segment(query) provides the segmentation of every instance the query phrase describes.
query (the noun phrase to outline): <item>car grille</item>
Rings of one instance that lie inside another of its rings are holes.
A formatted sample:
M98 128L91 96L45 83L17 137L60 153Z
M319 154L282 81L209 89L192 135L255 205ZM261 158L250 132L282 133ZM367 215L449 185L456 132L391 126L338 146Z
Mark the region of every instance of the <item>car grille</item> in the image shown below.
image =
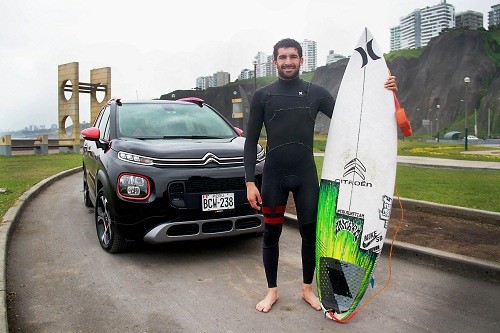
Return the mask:
M194 193L228 191L232 191L241 190L245 188L245 180L242 176L238 178L209 178L191 179L185 182L186 188L186 193Z
M207 153L201 158L193 158L185 159L177 158L167 159L153 158L153 165L157 167L205 167L228 166L232 167L237 166L243 166L243 156L231 157L219 157L212 153Z
M189 223L172 224L167 228L166 235L170 237L201 235L213 234L229 232L232 230L244 230L256 228L262 225L262 221L257 217L249 217L245 218L240 218L235 220L233 228L233 221L229 219L216 221L205 221Z
M216 237L239 235L254 233L262 233L264 229L263 215L258 213L249 215L207 219L199 219L193 220L169 222L158 225L148 232L143 239L149 243L163 243L184 240L206 239Z

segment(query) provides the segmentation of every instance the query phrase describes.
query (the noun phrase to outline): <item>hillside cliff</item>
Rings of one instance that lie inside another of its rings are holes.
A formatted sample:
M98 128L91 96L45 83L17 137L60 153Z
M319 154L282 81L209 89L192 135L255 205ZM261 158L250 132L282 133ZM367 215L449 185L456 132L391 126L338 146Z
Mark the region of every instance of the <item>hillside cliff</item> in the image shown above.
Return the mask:
M463 132L466 111L468 132L474 134L474 110L477 110L477 123L479 136L487 136L488 110L490 110L491 135L500 135L500 66L487 52L493 52L496 59L500 58L500 47L497 42L488 36L486 32L472 31L449 31L431 40L418 58L408 58L398 57L387 63L388 67L397 78L399 91L398 97L410 120L415 133L431 133L430 128L422 126L422 119L432 120L433 126L432 133L436 133L438 124L441 135L445 132L453 130ZM195 96L203 99L233 121L234 125L245 129L248 116L249 101L254 89L253 83L237 84L237 82L226 86L204 90L180 90L163 95L159 99L175 99L191 96ZM347 63L347 59L317 68L311 81L323 86L336 96ZM232 118L233 102L237 99L241 99L244 118ZM329 120L324 117L318 117L316 130L323 132L327 131ZM469 77L471 81L467 85L463 82L465 77Z
M400 89L398 96L402 104L407 110L412 124L417 130L421 127L422 119L439 120L441 131L455 130L463 131L466 111L467 109L467 126L472 134L474 123L474 110L477 110L477 117L478 129L484 136L487 130L488 108L496 111L491 114L496 117L490 121L497 126L493 133L499 133L500 129L498 125L500 104L499 71L494 60L489 57L485 47L487 43L479 31L450 31L436 38L432 39L418 59L412 59L396 58L387 65L397 78ZM470 83L464 83L464 77L470 77ZM499 51L498 46L493 49ZM440 105L439 112L436 105Z

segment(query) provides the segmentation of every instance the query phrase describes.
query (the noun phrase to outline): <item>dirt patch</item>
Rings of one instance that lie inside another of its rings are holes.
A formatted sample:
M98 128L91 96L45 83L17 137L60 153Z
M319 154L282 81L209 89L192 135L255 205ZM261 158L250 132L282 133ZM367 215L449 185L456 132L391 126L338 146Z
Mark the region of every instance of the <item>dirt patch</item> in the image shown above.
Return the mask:
M500 263L500 227L494 224L481 222L479 218L470 217L446 216L440 214L408 209L403 206L403 218L401 223L401 209L397 208L392 209L390 222L386 237L393 238L397 227L399 226L399 230L396 236L396 240L403 242L481 259L490 261ZM292 196L289 197L287 208L287 213L296 215L295 205Z

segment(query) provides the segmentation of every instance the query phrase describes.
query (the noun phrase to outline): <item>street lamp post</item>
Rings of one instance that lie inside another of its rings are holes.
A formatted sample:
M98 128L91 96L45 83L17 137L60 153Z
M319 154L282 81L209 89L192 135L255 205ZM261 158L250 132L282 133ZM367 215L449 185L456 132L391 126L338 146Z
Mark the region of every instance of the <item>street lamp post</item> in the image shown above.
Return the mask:
M470 78L465 76L464 81L466 87L465 100L466 101L465 104L465 150L468 150L468 137L467 118L467 110L468 92L468 85L470 82Z
M436 122L437 138L437 142L439 143L440 130L439 127L439 116L440 106L439 104L435 107L437 107L436 116Z
M257 88L257 75L256 71L257 65L257 61L255 60L253 61L254 69L254 93L256 92Z
M432 111L432 109L429 109L428 119L429 118L430 118L429 121L429 126L430 124L429 131L429 136L432 141L432 135L433 131L432 127L433 127L432 123L433 123L431 115Z

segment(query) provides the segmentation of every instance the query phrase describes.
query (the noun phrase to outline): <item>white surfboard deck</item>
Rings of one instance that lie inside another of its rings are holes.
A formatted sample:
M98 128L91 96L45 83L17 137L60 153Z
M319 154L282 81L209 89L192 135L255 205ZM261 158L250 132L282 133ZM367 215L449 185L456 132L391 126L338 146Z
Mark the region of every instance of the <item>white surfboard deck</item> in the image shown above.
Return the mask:
M365 29L356 46L349 61L340 86L330 126L326 147L321 179L320 200L318 208L317 249L317 277L325 283L326 275L331 274L345 276L347 281L340 292L334 290L339 285L330 288L329 295L335 294L334 303L342 303L344 318L357 306L365 291L382 248L389 220L394 190L397 161L397 130L393 92L383 87L389 75L383 55L369 30ZM320 265L320 258L328 260L332 258L339 261L333 263L328 272L324 270L325 262ZM334 184L338 191L333 199L331 193L325 190L328 184ZM351 274L365 274L364 278L350 278ZM321 300L322 289L317 282ZM334 274L331 270L339 270ZM334 207L328 209L327 205Z

